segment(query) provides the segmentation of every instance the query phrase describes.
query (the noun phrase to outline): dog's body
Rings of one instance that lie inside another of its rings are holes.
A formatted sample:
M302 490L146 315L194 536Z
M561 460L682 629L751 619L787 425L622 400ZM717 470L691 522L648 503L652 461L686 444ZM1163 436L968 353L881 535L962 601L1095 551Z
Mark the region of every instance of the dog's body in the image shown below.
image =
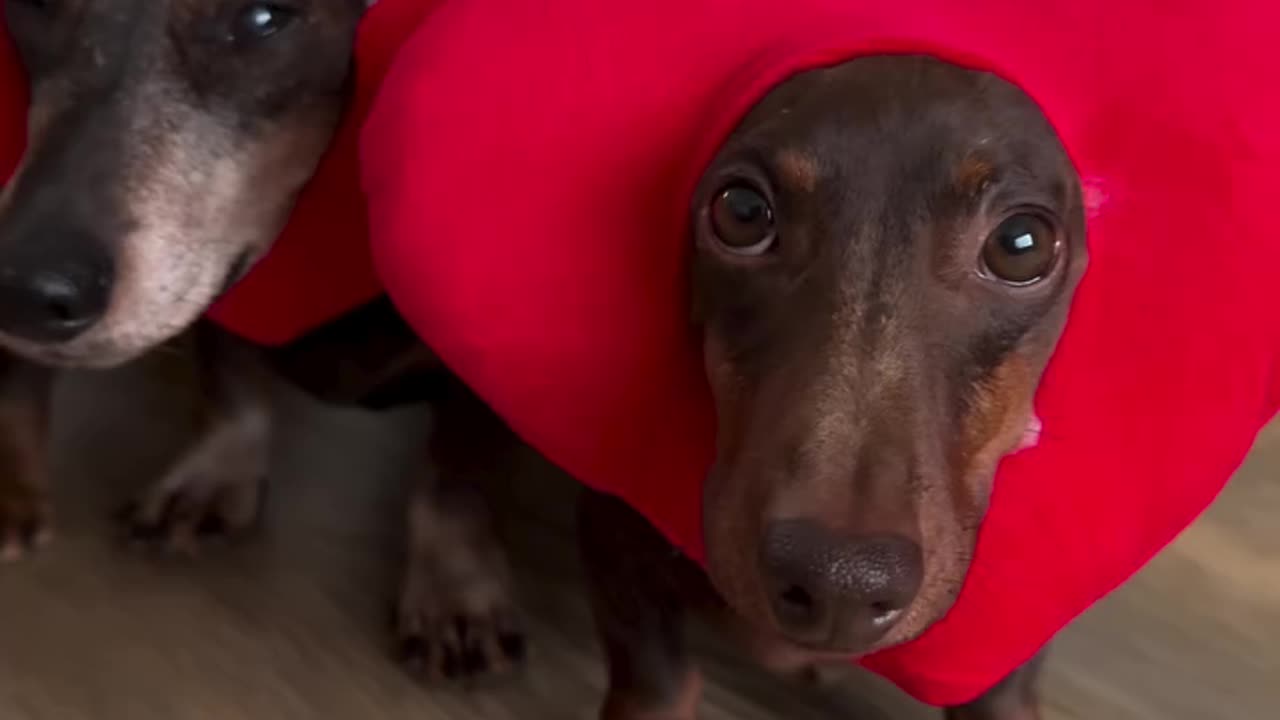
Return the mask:
M442 366L438 358L404 322L384 296L270 354L270 362L276 371L323 402L377 410L430 401L436 418L427 451L433 468L415 468L407 511L408 529L407 568L395 615L399 658L412 673L428 681L468 681L492 674L502 674L524 660L525 644L506 559L487 505L473 480L480 475L511 471L508 453L515 441L488 408Z
M357 26L372 0L317 0L301 3L186 0L7 0L4 18L31 84L26 151L0 197L0 344L27 359L5 356L0 372L0 543L5 558L15 558L49 536L43 452L50 371L39 366L117 366L193 327L206 409L205 429L173 467L129 508L124 519L131 538L178 552L192 552L205 534L237 534L256 519L268 459L273 418L263 351L198 318L272 246L332 139L350 99ZM417 472L409 517L412 542L401 605L401 635L413 662L429 675L467 677L507 667L523 653L500 551L480 541L487 520L454 477L471 471L455 451L438 453L440 472ZM385 333L377 343L357 312L354 336L340 323L283 349L276 365L327 399L374 407L415 398L382 389L378 368L438 371L410 334ZM474 401L445 380L442 405L462 418L485 417ZM315 384L316 369L374 355L355 375L336 370ZM438 447L462 448L450 423L443 423Z

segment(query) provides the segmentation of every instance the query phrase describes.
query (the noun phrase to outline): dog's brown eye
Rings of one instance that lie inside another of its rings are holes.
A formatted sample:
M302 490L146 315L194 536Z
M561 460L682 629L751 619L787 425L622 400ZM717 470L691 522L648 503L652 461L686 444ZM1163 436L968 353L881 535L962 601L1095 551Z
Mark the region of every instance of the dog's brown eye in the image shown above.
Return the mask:
M1060 242L1051 224L1037 215L1023 213L1014 215L1004 220L986 240L982 255L985 269L990 276L1007 283L1017 285L1031 284L1047 275L1052 269L1060 249Z
M239 42L247 43L271 37L289 25L296 18L296 11L281 4L270 2L255 2L247 5L240 10L235 19L232 31L233 39Z
M714 199L711 209L712 228L721 245L731 252L743 255L760 255L768 251L776 243L776 235L773 210L761 193L747 186L735 185L722 190Z

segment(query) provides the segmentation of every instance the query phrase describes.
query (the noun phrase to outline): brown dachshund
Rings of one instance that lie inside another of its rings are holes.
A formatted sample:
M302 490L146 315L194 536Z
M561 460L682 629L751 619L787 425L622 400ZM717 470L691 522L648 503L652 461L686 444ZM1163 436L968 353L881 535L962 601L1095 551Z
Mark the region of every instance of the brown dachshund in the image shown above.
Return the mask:
M0 344L30 361L55 366L111 366L127 361L185 331L271 244L288 217L296 197L326 149L346 103L354 37L365 0L329 0L312 4L305 19L294 9L268 2L166 0L11 0L4 4L5 20L31 84L27 151L0 199ZM209 386L210 424L205 436L139 506L139 521L150 527L164 522L162 515L180 515L173 528L178 536L191 534L206 514L193 504L220 505L233 486L243 507L243 487L262 475L269 422L261 393L235 391L236 373ZM39 516L0 513L0 535L8 536L7 553L15 556L21 547L13 538L44 536ZM5 471L12 497L39 495L38 471ZM5 393L10 405L45 404L40 392ZM37 452L44 430L26 430L12 441ZM6 362L4 373L33 373L17 360ZM244 507L225 520L238 525L248 513ZM231 342L201 343L222 349Z
M616 500L588 495L581 510L584 554L593 579L598 619L609 659L611 688L603 716L612 720L689 720L695 716L700 680L681 637L689 609L713 610L763 661L795 671L910 641L948 612L965 578L996 465L1034 426L1032 396L1065 324L1066 311L1085 265L1084 212L1079 180L1058 138L1035 104L1015 87L994 76L919 57L879 57L801 74L779 85L748 114L704 174L692 208L694 314L703 332L705 361L719 420L717 461L705 488L706 572L678 555L636 514ZM1033 664L971 706L949 710L951 717L1020 720L1036 717Z

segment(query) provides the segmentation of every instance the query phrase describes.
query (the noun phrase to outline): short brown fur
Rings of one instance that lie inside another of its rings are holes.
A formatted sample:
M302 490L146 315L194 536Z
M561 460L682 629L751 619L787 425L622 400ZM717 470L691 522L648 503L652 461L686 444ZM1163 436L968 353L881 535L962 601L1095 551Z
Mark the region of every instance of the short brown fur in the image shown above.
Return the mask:
M590 495L582 508L584 542L612 676L605 718L687 720L695 717L687 696L695 666L684 651L681 626L688 611L718 607L755 654L794 668L862 655L916 638L951 607L965 578L998 461L1037 431L1033 395L1059 337L1086 259L1082 194L1074 169L1051 127L1030 98L1000 79L926 58L881 56L802 74L780 85L748 114L705 173L692 207L694 303L719 422L717 459L704 492L705 575L621 503ZM969 707L951 709L949 717L1016 720L1036 717L1030 668ZM644 572L637 558L648 559L662 570ZM756 158L774 158L778 167L759 167Z

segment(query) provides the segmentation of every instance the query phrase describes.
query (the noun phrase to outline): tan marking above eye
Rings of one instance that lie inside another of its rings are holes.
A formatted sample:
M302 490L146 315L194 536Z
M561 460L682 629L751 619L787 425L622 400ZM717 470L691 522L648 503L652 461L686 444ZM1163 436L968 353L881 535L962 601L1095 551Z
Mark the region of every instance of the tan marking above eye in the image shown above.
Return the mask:
M956 167L954 181L957 190L962 197L971 198L976 198L981 196L996 178L996 171L994 165L984 158L977 154L970 154Z
M819 168L817 158L805 151L790 149L779 151L775 161L780 182L796 190L803 192L813 192L817 186L819 177Z

